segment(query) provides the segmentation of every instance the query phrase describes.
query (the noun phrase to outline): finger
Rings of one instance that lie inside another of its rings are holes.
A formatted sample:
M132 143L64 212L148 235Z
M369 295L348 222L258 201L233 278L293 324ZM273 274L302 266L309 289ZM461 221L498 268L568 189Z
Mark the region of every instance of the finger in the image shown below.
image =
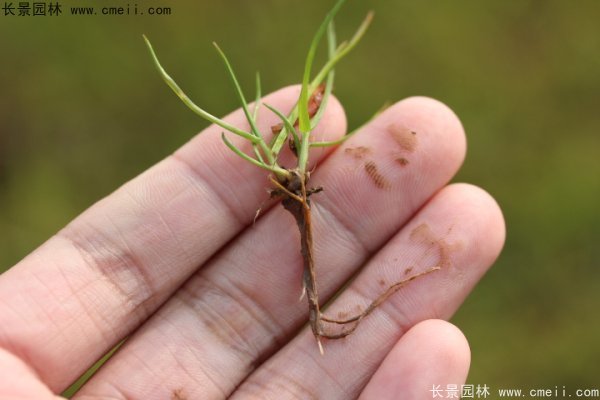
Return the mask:
M20 359L6 351L0 349L0 399L7 399L30 400L58 400L59 398L54 396L47 386L44 385L30 368Z
M504 227L501 213L495 201L484 191L470 185L458 184L444 188L396 235L378 252L348 289L342 293L326 311L327 315L342 318L356 313L357 306L364 310L389 284L439 265L441 269L411 282L389 298L364 319L355 331L344 339L324 341L325 355L319 356L312 334L306 329L244 382L236 394L241 398L254 397L263 399L308 397L312 398L345 399L357 397L391 348L409 328L421 321L434 318L449 319L476 283L498 255L504 241ZM280 396L280 387L291 387L289 395Z
M297 301L301 290L302 262L297 228L291 216L279 206L233 242L200 273L194 276L121 350L82 391L82 398L118 394L123 398L164 398L179 390L191 397L217 398L229 395L253 369L288 340L306 320L306 303ZM351 276L370 254L395 233L426 200L449 180L459 167L464 155L464 134L457 118L447 107L431 99L413 98L397 103L364 128L316 169L311 183L324 186L324 192L312 197L316 263L323 302ZM365 168L367 162L377 162L379 173L387 183L381 188ZM410 159L409 165L396 162L398 156ZM417 132L418 138L414 140L411 129Z
M224 146L220 139L221 130L212 125L176 152L93 206L15 267L0 277L1 308L0 313L0 345L27 361L53 390L61 390L143 321L196 269L243 228L253 221L256 210L268 199L266 172L247 165ZM345 130L345 119L340 104L332 100L318 130L321 137L325 131L333 139ZM286 112L297 100L300 88L296 86L280 90L264 100ZM278 122L277 117L263 108L258 120L261 132L270 132L270 126ZM225 119L234 125L244 126L243 113L239 110ZM324 157L326 153L321 149L313 154L315 162Z
M397 342L381 364L360 395L360 399L394 400L401 398L417 400L432 400L433 390L440 389L437 393L444 396L448 388L458 390L454 393L460 394L459 390L466 380L470 363L470 351L467 340L459 329L446 321L438 320L428 320L419 323L413 327Z

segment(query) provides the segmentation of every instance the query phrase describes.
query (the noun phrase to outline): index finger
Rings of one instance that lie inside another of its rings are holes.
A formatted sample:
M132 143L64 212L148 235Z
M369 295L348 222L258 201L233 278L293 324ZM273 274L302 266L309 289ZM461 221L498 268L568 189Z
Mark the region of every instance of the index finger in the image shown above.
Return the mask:
M156 310L184 280L226 243L252 221L256 211L267 198L266 172L250 166L229 151L221 142L219 127L211 126L176 152L94 205L21 262L0 277L0 346L26 361L53 390L61 391ZM342 108L333 98L315 134L317 138L332 139L345 131L345 119ZM264 101L285 111L289 110L298 98L300 86L284 88L266 97ZM262 109L258 122L261 132L270 131L270 127L278 122L277 117ZM235 126L244 126L244 114L239 110L224 119ZM326 150L317 149L312 158L317 161L327 155Z

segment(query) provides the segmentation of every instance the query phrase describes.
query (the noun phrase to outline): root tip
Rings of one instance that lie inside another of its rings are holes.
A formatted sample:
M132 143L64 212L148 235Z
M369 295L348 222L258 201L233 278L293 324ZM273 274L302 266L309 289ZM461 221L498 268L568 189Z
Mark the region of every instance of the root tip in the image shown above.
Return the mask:
M319 349L319 351L322 357L324 355L324 351L321 341L319 337L316 338Z
M301 289L301 294L299 298L299 301L302 301L304 298L306 294L306 286L303 286L302 291Z

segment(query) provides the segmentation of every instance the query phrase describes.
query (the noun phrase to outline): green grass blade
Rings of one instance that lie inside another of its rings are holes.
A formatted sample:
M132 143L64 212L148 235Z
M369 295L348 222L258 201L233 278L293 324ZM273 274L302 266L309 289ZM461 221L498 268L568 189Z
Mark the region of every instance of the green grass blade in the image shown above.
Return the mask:
M195 113L208 121L221 127L254 143L258 142L259 138L248 132L246 132L234 126L229 124L215 116L207 112L195 104L181 89L177 84L165 70L160 63L148 38L144 34L143 37L157 69L163 79L166 83L182 101L187 106Z
M318 124L325 112L329 98L333 89L334 80L335 78L335 70L332 68L327 75L326 83L324 92L322 100L316 113L311 120L311 130L315 128ZM331 21L329 25L327 30L328 50L328 55L329 59L335 58L336 48L336 36L335 32L334 21Z
M310 147L326 147L335 146L340 144L344 142L355 134L384 111L386 109L391 105L387 102L377 111L364 123L359 127L347 134L336 140L330 141L312 142Z
M253 143L253 150L256 156L259 161L264 163L264 160L261 153L259 148L257 144Z
M331 141L327 141L313 142L309 145L312 147L327 147L336 146L343 143L344 142L355 134L360 128L357 129L347 134L336 140Z
M276 157L280 152L289 134L289 130L284 125L283 129L275 136L271 142L271 150L272 154ZM287 118L295 122L296 118L295 116L296 114L294 110Z
M321 38L330 22L346 0L338 0L334 6L329 12L317 31L312 41L306 58L302 83L302 88L298 105L299 130L304 134L310 131L310 117L308 111L308 104L311 68L315 57L317 48Z
M374 14L371 10L367 15L351 39L347 42L342 43L337 50L335 57L329 59L328 61L315 77L314 81L322 81L325 77L335 66L343 58L359 43L368 29L374 17Z
M221 136L223 141L233 152L246 161L254 165L267 170L276 174L280 176L282 175L284 176L290 174L285 170L277 166L268 165L257 160L251 157L242 151L229 141L223 132Z
M228 71L230 77L234 85L236 92L241 103L243 111L250 125L253 135L260 140L256 142L264 154L269 164L275 164L275 159L270 150L264 141L256 125L254 114L250 113L244 94L228 59L224 53L214 41L213 44L221 57ZM258 158L262 159L259 149L255 147L255 152Z
M261 105L262 94L261 93L261 86L260 75L258 71L256 73L256 95L253 110L253 119L255 123L257 122L258 114L259 109ZM259 161L264 162L262 155L258 146L254 143L253 149L256 156Z
M266 103L264 105L270 110L278 116L282 121L286 130L292 134L294 142L296 149L299 149L300 143L300 141L295 129L293 125L289 119L280 111L274 107Z
M238 81L231 65L228 59L224 53L217 44L215 41L213 44L219 54L225 65L227 69L230 78L234 86L237 95L240 101L245 115L251 127L251 131L255 136L260 137L260 133L257 128L252 114L250 114L246 100L240 85Z
M326 77L328 80L326 86L326 93L318 113L311 119L316 122L311 124L311 129L317 124L326 108L329 95L333 87L333 81L334 77L328 74L333 71L336 64L351 50L356 46L365 33L371 22L373 17L373 13L369 13L357 30L350 42L346 42L336 49L335 48L335 39L333 25L328 33L328 38L330 46L330 56L328 61L322 68L314 79L310 83L306 93L313 93ZM274 140L271 148L274 154L278 154L288 136L287 129L284 128ZM294 124L298 118L301 103L308 107L308 100L303 102L299 101L289 114L288 119ZM335 50L332 56L331 49Z
M256 75L256 94L254 106L253 111L253 119L256 123L258 116L258 112L260 108L262 99L261 88L261 81L259 72L257 72Z

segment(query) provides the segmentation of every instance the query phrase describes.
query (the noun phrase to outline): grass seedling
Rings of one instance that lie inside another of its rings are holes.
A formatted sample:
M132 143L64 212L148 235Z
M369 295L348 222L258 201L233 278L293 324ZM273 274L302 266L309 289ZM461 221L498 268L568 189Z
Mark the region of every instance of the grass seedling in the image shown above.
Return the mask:
M223 131L222 140L234 153L251 164L270 172L271 196L280 198L283 206L295 218L300 234L303 263L303 288L301 298L307 297L309 309L309 323L322 354L321 338L338 339L347 336L353 332L361 321L388 297L410 281L440 268L434 267L392 285L376 299L364 311L353 317L343 320L326 317L321 313L313 253L313 244L310 197L323 189L309 187L310 173L307 169L310 147L336 146L349 138L357 129L338 140L326 142L311 141L311 133L321 119L332 91L334 79L334 67L359 43L372 21L373 13L368 14L351 39L338 45L332 20L346 0L338 0L322 22L313 38L306 58L299 100L288 115L268 104L262 102L259 74L256 78L256 97L252 111L228 59L216 43L214 45L227 70L249 125L249 130L240 129L214 116L195 104L181 89L162 67L149 40L143 37L159 72L166 83L193 112L233 134L241 137L251 143L254 155L247 154L233 144ZM282 122L271 128L273 139L268 142L257 127L257 112L263 105L275 114ZM323 66L311 80L311 71L316 53L323 36L327 37L328 58ZM279 157L286 142L296 156L296 166L286 169L279 163ZM351 326L341 332L333 333L326 328L326 323Z

